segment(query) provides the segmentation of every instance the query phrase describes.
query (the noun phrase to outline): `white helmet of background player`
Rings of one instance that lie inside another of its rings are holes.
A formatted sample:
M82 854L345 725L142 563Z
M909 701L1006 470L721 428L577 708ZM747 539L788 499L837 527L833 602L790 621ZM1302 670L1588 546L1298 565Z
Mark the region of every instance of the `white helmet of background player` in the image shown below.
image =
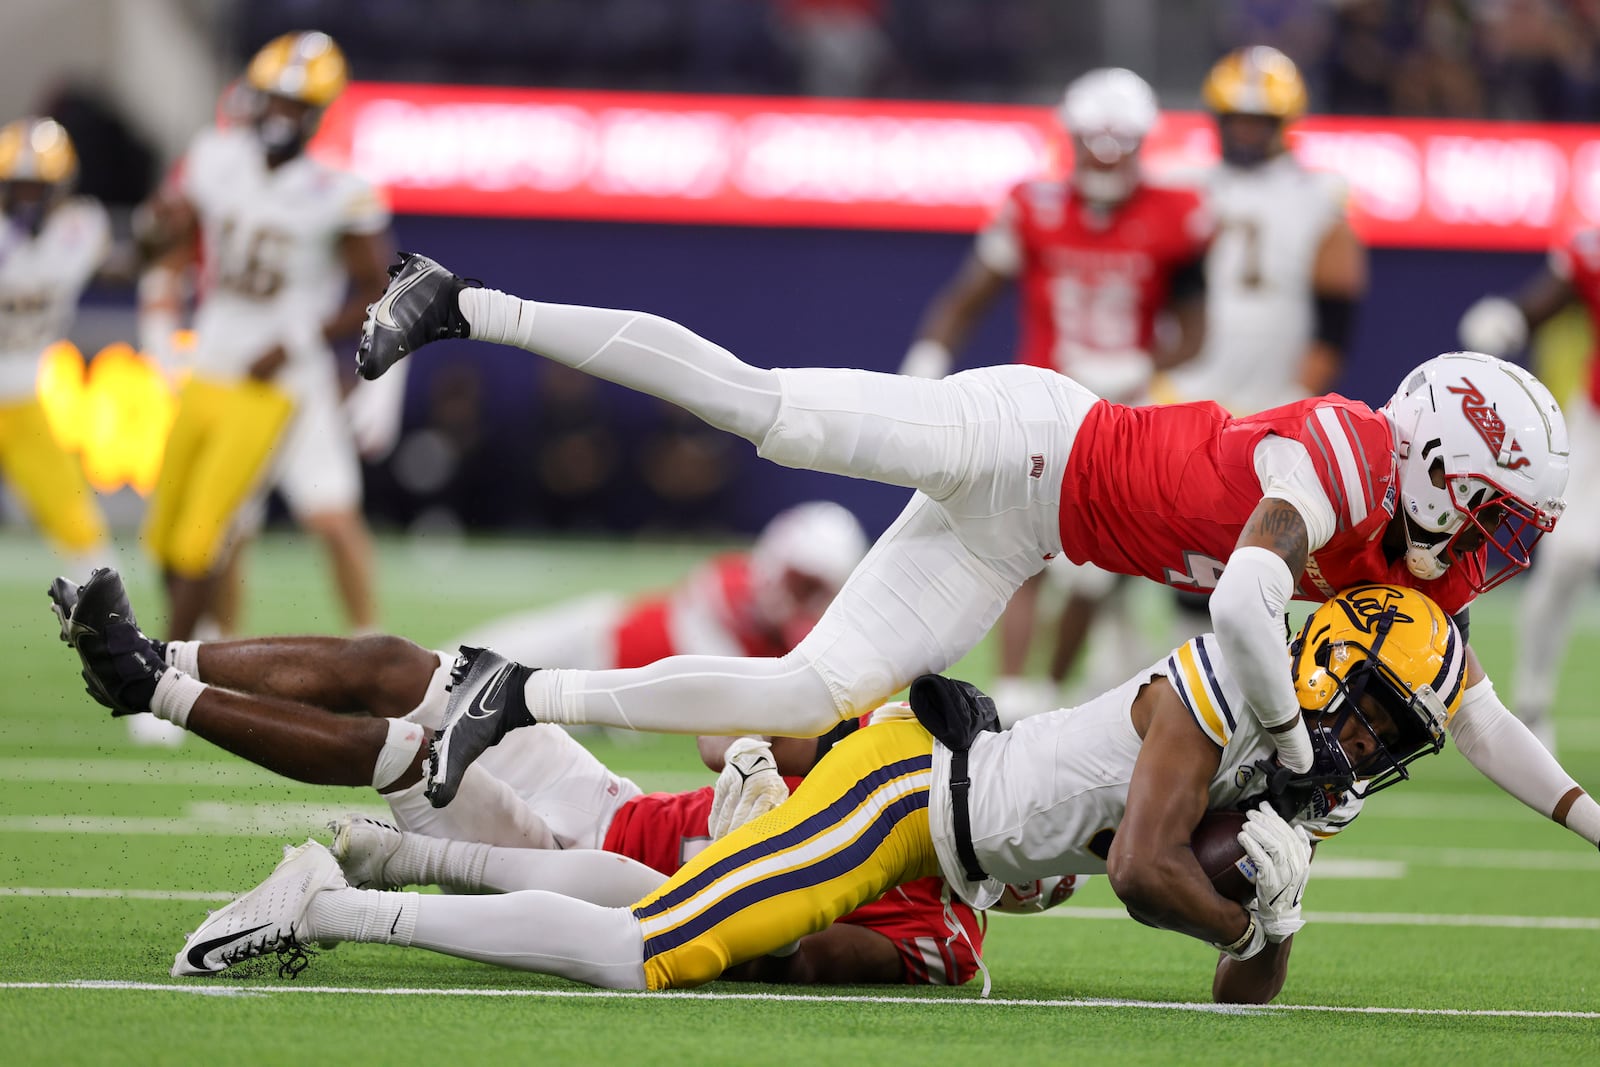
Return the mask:
M755 606L767 623L781 632L792 647L809 631L867 551L869 541L853 513L835 502L815 501L789 508L770 521L761 533L751 553L751 580Z
M1058 111L1059 120L1073 140L1074 164L1071 181L1078 193L1090 201L1116 204L1131 195L1141 180L1139 156L1141 145L1160 115L1153 88L1134 72L1119 67L1092 70L1070 83Z
M1408 526L1407 567L1418 579L1439 578L1454 560L1491 541L1504 559L1497 570L1484 576L1478 591L1488 590L1528 566L1533 544L1556 524L1565 506L1563 496L1568 474L1568 435L1562 412L1547 388L1524 369L1483 353L1453 352L1433 358L1412 371L1382 410L1393 424L1399 461L1400 505Z

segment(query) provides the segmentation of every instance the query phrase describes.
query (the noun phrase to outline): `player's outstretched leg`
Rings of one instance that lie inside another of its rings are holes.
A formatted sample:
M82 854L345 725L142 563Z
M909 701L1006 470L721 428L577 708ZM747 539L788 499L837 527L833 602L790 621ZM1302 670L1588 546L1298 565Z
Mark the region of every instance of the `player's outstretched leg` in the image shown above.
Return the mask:
M406 255L385 295L368 315L358 356L362 375L373 377L416 348L438 338L460 336L517 347L682 407L711 425L751 440L763 457L782 465L867 479L919 490L941 501L984 474L993 457L983 452L982 435L993 422L1025 423L1044 415L1067 416L1053 409L1063 405L1086 408L1095 397L1052 372L1021 366L985 368L938 381L848 368L765 369L747 364L734 354L673 321L643 312L537 302L471 285L424 256ZM1061 382L1082 397L1064 401Z

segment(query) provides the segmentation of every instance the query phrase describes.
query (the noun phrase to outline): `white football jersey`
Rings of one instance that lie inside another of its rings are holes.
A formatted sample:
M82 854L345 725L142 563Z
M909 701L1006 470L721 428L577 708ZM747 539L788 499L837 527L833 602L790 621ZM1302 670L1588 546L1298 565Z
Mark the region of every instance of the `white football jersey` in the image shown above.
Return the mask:
M1208 809L1230 809L1265 789L1257 762L1272 759L1276 750L1264 728L1250 715L1213 634L1192 640L1114 690L1076 708L1062 709L1021 720L1005 732L979 734L969 753L969 810L974 853L991 880L980 884L967 881L955 849L950 810L948 749L935 743L934 781L945 784L931 793L929 818L944 877L975 907L991 906L1005 885L1051 875L1104 873L1112 835L1125 813L1129 784L1142 743L1129 716L1135 697L1145 684L1171 684L1202 730L1222 748L1220 765L1210 784ZM1358 814L1362 801L1348 797L1324 817L1301 822L1315 839L1327 839L1343 829Z
M207 129L192 141L180 179L180 190L200 215L203 239L203 276L196 320L195 372L228 381L241 377L253 361L275 345L284 345L291 362L277 380L292 392L324 385L332 375L330 351L320 331L344 298L347 282L338 247L342 235L380 233L390 222L387 208L367 180L303 155L270 170L257 139L244 129Z
M1207 172L1204 180L1217 230L1206 260L1207 292L1205 341L1197 358L1171 372L1171 383L1184 400L1211 399L1242 415L1304 398L1297 377L1314 332L1313 268L1320 243L1345 212L1346 184L1338 175L1308 170L1286 153L1254 169L1220 165Z
M73 198L57 206L48 216L37 237L0 217L0 403L34 396L39 357L48 345L66 336L80 296L109 249L110 227L106 210L92 198Z

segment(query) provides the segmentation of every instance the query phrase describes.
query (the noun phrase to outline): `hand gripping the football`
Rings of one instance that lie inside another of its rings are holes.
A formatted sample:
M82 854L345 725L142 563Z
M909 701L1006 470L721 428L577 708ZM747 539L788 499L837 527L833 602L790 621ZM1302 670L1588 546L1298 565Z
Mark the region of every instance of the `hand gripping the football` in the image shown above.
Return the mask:
M1300 915L1301 898L1309 877L1312 848L1309 836L1303 828L1291 825L1266 803L1247 813L1247 822L1239 833L1238 840L1255 869L1256 900L1252 906L1258 923L1269 942L1283 942L1305 924Z
M776 808L789 797L789 789L779 774L768 741L742 736L731 744L724 755L725 765L715 784L709 822L709 831L714 841L746 823Z

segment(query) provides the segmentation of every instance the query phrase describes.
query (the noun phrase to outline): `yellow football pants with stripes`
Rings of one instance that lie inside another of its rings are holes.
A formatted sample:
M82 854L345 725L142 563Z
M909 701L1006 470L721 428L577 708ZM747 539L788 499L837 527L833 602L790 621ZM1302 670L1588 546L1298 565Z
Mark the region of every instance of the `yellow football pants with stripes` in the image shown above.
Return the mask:
M23 503L37 526L58 550L68 555L81 556L102 547L107 541L106 525L97 501L77 461L63 449L52 434L41 403L31 398L0 405L0 473Z
M237 512L260 482L295 406L288 393L269 383L256 381L224 382L193 377L183 386L144 529L144 538L149 551L164 568L186 578L202 578L216 566Z
M826 926L899 884L940 872L929 829L928 802L931 784L932 738L918 723L908 720L871 725L847 737L824 757L783 805L712 844L632 909L643 935L645 975L648 989L685 988L711 981L732 965L764 955Z

